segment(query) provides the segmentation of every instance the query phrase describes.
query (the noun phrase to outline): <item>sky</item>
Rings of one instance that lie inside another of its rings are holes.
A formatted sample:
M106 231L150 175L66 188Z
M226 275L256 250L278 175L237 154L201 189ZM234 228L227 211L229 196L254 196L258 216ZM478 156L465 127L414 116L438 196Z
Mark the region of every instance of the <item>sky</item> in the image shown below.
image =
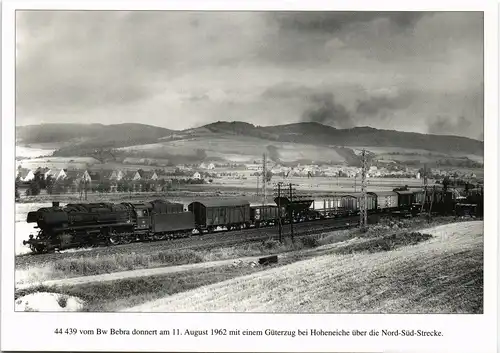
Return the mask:
M478 12L191 12L154 11L16 11L16 125L48 123L99 123L110 124L135 122L175 129L186 129L218 121L242 121L263 126L312 121L339 128L362 126L413 132L458 135L483 140L483 14Z

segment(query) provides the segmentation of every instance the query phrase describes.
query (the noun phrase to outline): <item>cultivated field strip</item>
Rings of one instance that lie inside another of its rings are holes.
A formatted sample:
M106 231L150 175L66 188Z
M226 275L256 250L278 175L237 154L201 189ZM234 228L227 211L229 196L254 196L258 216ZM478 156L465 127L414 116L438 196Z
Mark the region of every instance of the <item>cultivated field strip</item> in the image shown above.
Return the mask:
M422 243L387 252L325 256L303 261L207 286L140 305L126 310L137 312L191 312L196 311L227 312L312 312L417 313L425 312L442 313L482 313L483 222L469 222L442 226L420 231L432 234L434 238Z
M250 243L265 240L269 238L278 239L278 227L268 227L264 228L253 228L240 231L218 232L201 236L193 235L192 237L167 241L160 241L141 243L136 243L105 247L100 247L68 252L41 254L26 254L16 256L16 269L24 268L29 266L38 265L58 259L81 257L93 257L112 254L132 252L137 253L142 253L151 251L174 250L185 250L208 249L218 247L225 247L240 244ZM359 219L358 215L349 218L320 220L315 222L294 223L294 233L297 237L347 228L357 226ZM283 225L283 237L290 237L290 225Z

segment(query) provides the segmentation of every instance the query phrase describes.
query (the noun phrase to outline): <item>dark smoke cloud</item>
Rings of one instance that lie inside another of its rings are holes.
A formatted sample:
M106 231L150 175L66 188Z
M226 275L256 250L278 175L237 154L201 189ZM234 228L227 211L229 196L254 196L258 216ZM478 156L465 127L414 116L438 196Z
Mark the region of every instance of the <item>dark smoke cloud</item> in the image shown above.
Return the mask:
M461 116L456 120L454 121L449 118L445 117L438 117L434 120L428 123L428 133L435 134L457 135L464 136L468 135L468 132L472 125L472 123L463 116Z
M305 110L302 116L302 121L314 122L339 128L350 128L355 125L349 112L343 105L336 102L333 94L329 93L325 93L321 94L315 94L310 97L311 102L313 103L313 107Z
M280 155L277 147L276 147L272 145L268 145L267 148L268 153L271 160L278 163L280 162Z
M384 111L400 110L401 109L408 108L412 102L412 96L408 93L404 93L394 97L384 95L371 97L365 100L359 100L357 104L356 112L360 114L369 115L371 116L376 115Z
M353 12L333 11L331 12L285 12L273 13L271 16L279 23L282 28L320 32L326 32L330 33L339 31L348 26L355 24L370 22L379 19L388 19L395 29L400 31L409 28L413 28L418 21L426 14L432 14L432 12L399 12L369 11L359 11Z

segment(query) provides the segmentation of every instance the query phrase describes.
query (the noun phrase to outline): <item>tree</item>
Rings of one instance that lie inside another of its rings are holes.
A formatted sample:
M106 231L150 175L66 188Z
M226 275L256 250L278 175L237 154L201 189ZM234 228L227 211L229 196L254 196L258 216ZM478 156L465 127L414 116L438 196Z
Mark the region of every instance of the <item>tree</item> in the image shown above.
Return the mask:
M29 196L35 196L40 194L40 186L38 182L34 179L30 182L28 189L26 191L26 195Z
M443 186L443 191L447 191L448 188L451 182L449 177L447 175L443 180L442 184Z
M266 170L266 182L270 182L273 176L273 173L272 172L268 170L267 172Z
M18 184L16 181L15 186L15 198L17 201L20 197L19 191L18 188Z
M48 194L52 194L53 193L54 185L55 181L52 175L48 175L45 181L45 187L46 189Z

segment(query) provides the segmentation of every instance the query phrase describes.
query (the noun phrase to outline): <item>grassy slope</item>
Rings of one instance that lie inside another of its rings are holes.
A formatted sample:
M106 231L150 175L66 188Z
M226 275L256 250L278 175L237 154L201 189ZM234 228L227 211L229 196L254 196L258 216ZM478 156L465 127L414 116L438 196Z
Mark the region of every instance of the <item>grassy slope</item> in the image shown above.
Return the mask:
M131 311L242 311L265 312L317 312L436 313L481 313L483 303L483 222L471 222L437 227L430 231L436 237L428 242L391 251L368 254L327 255L267 271L222 282L134 307Z
M235 135L211 134L206 136L188 136L184 139L151 144L133 146L122 148L125 151L139 151L142 156L157 158L165 154L188 155L194 155L197 149L203 149L209 158L214 157L232 160L235 162L250 162L262 158L262 153L268 153L267 147L271 145L276 147L281 161L293 161L303 159L325 161L333 161L341 163L345 160L335 150L327 147L293 143L271 141L254 137Z

